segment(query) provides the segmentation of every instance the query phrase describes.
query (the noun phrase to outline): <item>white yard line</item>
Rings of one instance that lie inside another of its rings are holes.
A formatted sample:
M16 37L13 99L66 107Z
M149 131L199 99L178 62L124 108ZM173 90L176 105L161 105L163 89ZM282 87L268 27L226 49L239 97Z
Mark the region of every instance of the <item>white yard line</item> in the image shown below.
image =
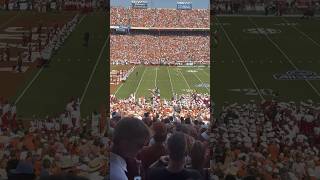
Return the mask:
M87 15L83 15L79 21L77 25L79 25L83 20L86 16Z
M191 90L191 88L185 77L181 71L182 70L178 71L182 76L187 85L190 90Z
M117 94L120 89L121 89L124 83L122 83L117 89L115 93L113 94L116 95Z
M292 66L294 68L297 70L299 70L299 69L293 62L287 54L280 48L278 44L273 41L268 35L269 34L265 33L264 34L269 41L275 46L288 61ZM314 90L316 94L320 97L320 94L318 90L311 84L309 80L305 80L310 87ZM248 16L248 18L252 24L253 24L257 27L255 28L259 28L257 24Z
M115 96L118 92L122 87L124 83L121 83L121 84L117 89L114 94ZM132 72L134 71L135 67L135 64L131 69L130 67L130 71L131 71L128 75L127 77L129 77ZM131 70L132 68L132 71ZM127 81L127 80L126 79L126 81Z
M291 27L304 36L312 42L317 46L320 48L320 44L309 36L309 35L304 32L295 26L291 26ZM281 19L283 20L287 23L290 23L287 19L283 18Z
M205 71L207 70L202 69L202 70L204 73L205 74L209 77L210 77L210 74Z
M173 86L171 77L168 66L167 65L167 70L169 77L171 87L172 95L174 95Z
M89 86L92 80L94 73L95 73L99 63L103 54L104 50L105 49L107 44L110 37L110 34L107 39L106 39L104 44L100 51L99 55L93 69L91 73L88 81L85 88L83 93L82 94L80 101L80 106L86 94Z
M44 68L44 66L42 66L35 76L33 78L28 84L22 92L15 101L14 104L16 105L22 98L27 91L32 85L34 82L38 77L40 75ZM77 25L79 25L83 19L84 19L85 15L83 16L82 17ZM15 18L17 16L16 14Z
M194 76L204 85L204 83L199 77L197 74L193 72ZM206 87L207 90L210 94L210 91L208 87Z
M15 101L14 103L15 105L19 102L26 92L32 85L34 82L38 77L43 70L45 68L42 66L35 76L33 78L28 84L22 92Z
M244 62L244 61L237 48L236 48L234 44L227 33L222 25L220 25L220 26L227 38L229 42L233 48L237 55L242 65L247 73L249 78L253 84L259 95L262 100L266 100L265 99L260 91L260 90L257 85L251 74L248 69ZM219 21L217 17L216 19L219 24Z
M145 67L141 77L137 87L134 94L135 96L136 94L139 89L141 83L143 79L146 69Z
M155 82L155 87L157 87L157 79L158 67L156 67L156 71Z

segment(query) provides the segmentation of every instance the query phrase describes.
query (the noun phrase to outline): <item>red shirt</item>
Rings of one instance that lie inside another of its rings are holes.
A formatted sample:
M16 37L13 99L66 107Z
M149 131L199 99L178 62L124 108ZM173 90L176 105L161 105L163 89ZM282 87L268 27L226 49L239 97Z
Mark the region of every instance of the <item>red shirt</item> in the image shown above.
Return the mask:
M162 145L151 145L153 146L148 146L143 148L139 153L137 157L137 159L141 160L143 168L146 169L148 169L149 166L155 162L162 156L166 155L166 151L164 146Z

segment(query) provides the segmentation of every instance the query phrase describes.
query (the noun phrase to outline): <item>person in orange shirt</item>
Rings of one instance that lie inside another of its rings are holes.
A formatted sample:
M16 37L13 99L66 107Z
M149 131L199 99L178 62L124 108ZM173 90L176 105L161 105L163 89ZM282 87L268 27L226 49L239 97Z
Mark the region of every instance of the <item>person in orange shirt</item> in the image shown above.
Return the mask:
M31 151L35 150L34 138L33 133L30 132L30 133L26 135L23 142L26 147L29 151Z
M36 158L34 162L34 167L35 175L38 176L40 175L41 169L41 157L38 153L35 158Z

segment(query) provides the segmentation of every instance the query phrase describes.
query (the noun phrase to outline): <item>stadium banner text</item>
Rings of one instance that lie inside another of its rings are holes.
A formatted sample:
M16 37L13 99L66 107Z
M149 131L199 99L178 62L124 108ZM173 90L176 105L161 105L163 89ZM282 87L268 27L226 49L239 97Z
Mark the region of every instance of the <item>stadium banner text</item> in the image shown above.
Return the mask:
M177 2L177 10L192 10L192 3L190 2Z
M137 8L144 9L148 8L148 2L146 1L132 1L131 4L132 4L132 8Z
M120 25L122 26L116 26L113 28L117 31L115 32L122 33L129 33L130 31L130 26L126 26Z

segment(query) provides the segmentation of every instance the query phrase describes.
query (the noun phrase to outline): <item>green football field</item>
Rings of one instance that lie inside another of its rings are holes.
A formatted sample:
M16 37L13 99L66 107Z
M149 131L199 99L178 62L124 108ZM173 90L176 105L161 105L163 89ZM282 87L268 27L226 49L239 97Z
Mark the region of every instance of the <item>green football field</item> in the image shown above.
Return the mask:
M274 94L277 94L276 98L280 100L301 102L310 99L319 102L320 98L320 19L304 20L297 17L266 17L250 16L234 17L218 16L214 18L215 24L218 30L218 36L219 42L217 47L212 51L213 55L213 89L214 93L213 97L217 107L221 107L224 101L245 103L250 100L254 100L258 101L272 98Z
M81 113L82 117L88 116L95 110L99 111L106 102L107 96L106 75L106 70L109 66L107 61L108 55L106 23L106 14L102 13L94 13L80 16L80 22L76 27L74 31L65 42L64 46L52 57L49 67L45 68L32 69L28 73L25 81L18 89L16 96L11 97L11 101L17 103L17 110L18 116L25 118L31 118L33 115L43 117L47 115L55 115L64 111L66 105L71 97L79 98L81 103ZM90 32L89 48L83 47L83 36L85 32ZM22 16L33 16L27 13ZM19 17L15 19L17 21Z
M141 66L136 66L134 70L127 79L124 83L120 84L114 93L118 98L125 98L129 97L131 93L136 93L136 97L150 97L150 89L154 89L157 86L160 90L161 98L166 99L171 99L173 92L179 94L183 94L187 93L191 91L195 91L199 93L205 93L209 94L210 90L210 70L209 66L189 67L183 67L175 66L177 67L161 66L147 66L139 65Z

